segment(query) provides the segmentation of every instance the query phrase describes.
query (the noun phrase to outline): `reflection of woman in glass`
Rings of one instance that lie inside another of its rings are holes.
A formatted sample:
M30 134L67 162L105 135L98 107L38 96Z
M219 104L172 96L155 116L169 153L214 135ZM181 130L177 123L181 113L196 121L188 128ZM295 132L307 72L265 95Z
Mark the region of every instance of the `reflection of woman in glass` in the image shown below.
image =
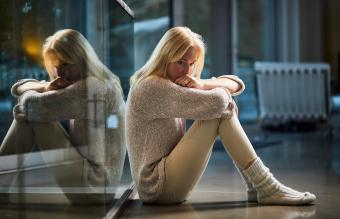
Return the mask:
M64 156L76 157L81 160L80 165L67 166L62 173L55 172L55 176L60 186L65 187L71 187L75 186L87 188L89 193L102 193L97 187L116 186L120 181L125 153L123 125L124 121L124 101L119 80L98 58L94 50L89 43L78 31L67 29L57 32L48 38L43 47L43 53L44 63L51 80L50 82L39 81L32 79L19 80L12 88L12 94L18 98L18 104L13 108L14 120L8 132L1 145L0 151L1 155L22 153L32 151L34 144L44 149L66 148ZM72 202L81 202L104 201L101 197L112 198L108 195L89 195L89 199L77 200L76 196L67 194ZM68 133L58 121L68 121Z
M176 27L167 31L156 47L147 63L132 76L131 81L132 86L128 98L126 115L127 127L127 142L133 177L141 199L146 203L180 203L186 199L202 175L212 152L212 146L217 136L221 138L223 145L239 169L248 185L248 200L264 204L297 205L307 204L315 201L315 195L308 192L299 192L283 185L275 179L269 170L258 157L239 122L236 111L237 107L232 97L240 94L244 89L244 84L240 79L234 76L226 76L205 80L200 79L204 62L205 46L200 36L185 27ZM185 119L191 119L196 120L189 130L185 133Z

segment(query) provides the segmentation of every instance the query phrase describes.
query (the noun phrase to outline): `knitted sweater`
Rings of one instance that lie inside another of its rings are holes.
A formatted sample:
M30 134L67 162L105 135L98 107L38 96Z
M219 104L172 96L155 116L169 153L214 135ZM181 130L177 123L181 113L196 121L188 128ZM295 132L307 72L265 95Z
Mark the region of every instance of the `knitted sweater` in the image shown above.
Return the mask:
M18 103L13 110L14 114L23 114L26 120L40 122L58 121L65 120L69 122L69 134L71 143L77 148L79 152L88 162L84 162L84 184L88 186L115 186L119 183L122 173L123 165L126 151L124 137L124 113L125 109L123 97L120 93L119 88L99 80L94 77L90 76L85 79L78 81L63 89L55 90L42 93L32 90L26 91L19 97L17 91L18 86L30 81L38 81L33 79L24 79L19 81L13 85L11 91L13 96L19 98Z
M185 132L185 119L202 120L206 120L224 117L231 117L232 113L232 97L228 90L220 87L210 90L202 90L191 88L182 87L168 80L157 77L150 77L133 86L130 90L127 102L126 115L126 135L128 151L133 178L141 200L146 203L151 203L157 200L162 191L165 178L165 172L164 167L165 159L177 144L183 136ZM227 77L239 82L242 86L241 90L233 95L237 95L244 90L244 85L242 81L234 76L222 76Z

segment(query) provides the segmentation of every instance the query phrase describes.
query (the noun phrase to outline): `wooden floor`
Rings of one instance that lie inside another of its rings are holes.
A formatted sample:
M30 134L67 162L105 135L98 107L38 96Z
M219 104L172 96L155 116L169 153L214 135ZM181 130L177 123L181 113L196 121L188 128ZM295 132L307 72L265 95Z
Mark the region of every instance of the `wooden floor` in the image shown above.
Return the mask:
M132 200L120 218L161 218L165 219L178 218L253 218L265 219L312 218L340 218L340 129L334 129L332 138L326 129L321 128L319 131L303 133L263 132L257 126L245 125L245 130L255 146L257 152L264 162L281 182L298 190L314 192L318 198L313 205L296 207L288 206L260 206L256 204L246 202L245 189L240 178L231 161L222 148L217 145L202 179L193 192L188 201L180 205L162 206L144 206L139 199ZM64 196L58 194L46 194L37 199L50 201L44 204L34 202L17 204L0 204L0 218L14 218L25 219L32 218L36 219L41 218L53 219L58 218L103 218L110 209L111 205L103 206L99 205L87 206L74 206L63 203ZM336 126L339 122L334 122Z
M278 133L268 132L264 133L255 128L246 128L247 133L257 143L256 150L259 155L280 181L289 186L302 191L309 191L316 194L317 200L313 205L303 206L261 206L254 203L246 203L245 189L240 178L231 161L223 150L214 151L205 173L200 182L187 202L180 205L164 206L157 206L143 205L139 199L132 200L130 205L123 214L121 218L162 218L166 219L179 218L244 218L261 219L316 218L340 218L340 133L337 129L333 131L334 137L329 136L329 131L322 129L316 132L300 133Z

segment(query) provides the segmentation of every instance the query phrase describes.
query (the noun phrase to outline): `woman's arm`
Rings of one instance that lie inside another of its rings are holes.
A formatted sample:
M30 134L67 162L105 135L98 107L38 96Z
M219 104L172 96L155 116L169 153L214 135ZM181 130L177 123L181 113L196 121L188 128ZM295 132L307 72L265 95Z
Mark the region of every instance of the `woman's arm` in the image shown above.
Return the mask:
M197 120L197 119L204 120L218 118L227 116L230 114L230 110L229 106L232 101L231 93L225 88L219 87L209 90L193 89L180 86L166 79L152 79L150 78L140 82L138 88L135 88L129 98L130 107L136 111L142 112L142 113L147 119L168 118L187 118Z
M18 97L22 95L25 92L29 90L34 90L38 92L43 92L43 88L46 84L48 82L40 81L39 81L35 79L22 79L18 81L11 87L11 93L14 97Z
M25 120L32 121L51 121L73 119L81 118L85 118L86 114L87 100L87 84L85 80L83 80L73 84L62 89L53 90L40 93L34 90L28 90L20 96L18 104L21 111L25 116Z
M48 91L60 89L64 88L70 85L72 83L61 78L57 78L50 82L42 81L38 81L34 79L32 80L29 79L20 83L20 81L16 83L13 87L13 94L14 92L16 96L20 96L25 92L30 90L40 92L38 93L42 93Z
M16 92L18 96L20 96L25 92L29 90L33 90L38 92L40 93L45 92L45 88L48 83L49 82L41 82L29 81L31 82L27 82L17 87Z
M227 78L217 78L215 79L201 79L203 82L203 89L205 90L209 90L213 89L217 87L223 87L229 90L231 94L235 93L241 89L242 85L239 83L231 79Z
M242 93L245 88L243 81L236 76L234 75L224 75L217 78L207 79L197 79L194 77L188 75L184 75L176 80L175 83L185 87L194 88L202 90L210 90L215 88L220 87L227 89L232 95L233 96L240 95L238 94Z

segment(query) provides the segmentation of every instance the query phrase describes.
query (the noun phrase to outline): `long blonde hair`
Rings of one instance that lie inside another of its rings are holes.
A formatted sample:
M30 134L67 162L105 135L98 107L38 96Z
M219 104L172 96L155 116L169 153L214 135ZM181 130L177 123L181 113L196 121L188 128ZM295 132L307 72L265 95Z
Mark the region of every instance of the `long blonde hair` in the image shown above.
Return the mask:
M181 59L190 47L194 47L198 48L199 54L198 58L196 62L195 71L194 75L198 78L200 78L203 69L204 63L205 49L206 47L201 36L198 34L193 32L187 27L175 27L168 30L163 36L155 48L146 64L134 73L130 80L131 87L136 84L150 76L156 75L167 79L167 68L170 63L175 62Z
M122 90L119 78L110 71L99 59L93 48L84 36L79 32L75 30L71 29L64 29L58 31L54 34L47 38L43 46L42 53L45 67L48 73L51 80L55 78L55 76L53 73L53 67L50 60L48 55L51 53L55 55L63 62L69 64L74 64L77 69L81 72L83 78L90 76L96 77L97 79L102 81L107 82L108 85L118 87L122 94Z

